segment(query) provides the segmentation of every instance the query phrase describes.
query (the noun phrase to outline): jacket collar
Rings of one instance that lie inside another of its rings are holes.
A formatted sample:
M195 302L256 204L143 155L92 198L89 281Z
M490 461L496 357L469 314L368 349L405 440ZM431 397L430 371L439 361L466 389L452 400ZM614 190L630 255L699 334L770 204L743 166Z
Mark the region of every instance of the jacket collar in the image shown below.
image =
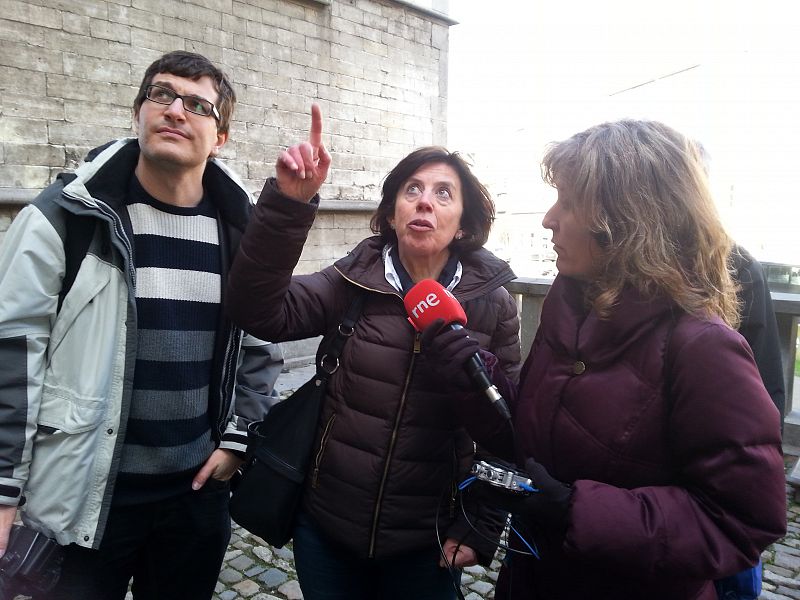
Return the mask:
M515 276L509 265L490 252L482 248L475 251L463 254L459 258L462 265L462 279L452 292L460 302L466 302L482 295L513 280ZM371 236L362 241L346 256L334 263L334 267L347 279L362 287L383 293L401 295L386 279L382 252L385 244L379 236Z
M663 294L648 299L631 287L626 287L620 295L608 319L600 319L595 311L584 306L585 285L578 280L559 275L555 280L544 302L541 326L543 335L550 346L556 351L580 360L595 363L609 363L623 354L664 321L681 311Z
M107 144L93 150L87 155L87 159L75 172L76 177L64 187L64 194L69 198L76 199L89 207L96 207L98 201L105 203L118 213L124 209L130 179L133 175L139 158L139 146L136 138L125 138ZM225 164L216 159L210 159L207 164L203 178L203 186L208 196L219 212L222 220L243 231L246 225L252 205L252 198L242 182Z

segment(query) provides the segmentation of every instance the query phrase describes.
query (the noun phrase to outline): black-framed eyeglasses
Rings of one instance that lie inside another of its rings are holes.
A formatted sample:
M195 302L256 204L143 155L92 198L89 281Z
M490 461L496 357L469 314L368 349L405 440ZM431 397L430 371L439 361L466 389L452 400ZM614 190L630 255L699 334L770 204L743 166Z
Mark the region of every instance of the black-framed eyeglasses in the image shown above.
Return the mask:
M215 105L210 101L204 98L194 95L183 95L179 94L170 88L154 84L149 84L146 89L146 99L159 104L170 105L179 97L182 101L184 109L189 112L203 116L214 116L217 121L221 120L220 115Z

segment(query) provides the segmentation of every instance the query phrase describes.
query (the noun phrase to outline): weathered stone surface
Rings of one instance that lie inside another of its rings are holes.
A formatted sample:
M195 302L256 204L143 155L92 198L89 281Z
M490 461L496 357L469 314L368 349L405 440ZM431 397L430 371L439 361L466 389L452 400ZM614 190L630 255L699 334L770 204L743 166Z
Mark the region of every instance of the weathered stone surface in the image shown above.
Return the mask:
M288 577L286 573L276 568L271 568L261 575L259 576L259 580L269 589L276 588L278 587L287 581Z
M179 48L203 53L229 73L239 99L229 140L223 151L250 191L257 194L266 178L274 174L274 163L280 149L307 138L310 103L315 100L322 104L329 147L336 155L322 198L376 201L381 180L396 162L417 146L446 143L446 100L438 99L447 88L449 26L406 7L373 0L304 6L293 2L246 2L223 0L185 2L154 0L109 0L42 3L5 0L0 18L0 91L6 92L0 108L0 139L8 145L53 146L57 152L37 151L20 165L13 154L0 155L0 167L21 167L13 177L6 168L0 186L32 189L46 186L54 169L74 168L77 162L63 154L64 147L94 147L110 139L131 134L131 109L144 69L163 52ZM322 249L310 261L326 267L370 233L367 228L316 223Z

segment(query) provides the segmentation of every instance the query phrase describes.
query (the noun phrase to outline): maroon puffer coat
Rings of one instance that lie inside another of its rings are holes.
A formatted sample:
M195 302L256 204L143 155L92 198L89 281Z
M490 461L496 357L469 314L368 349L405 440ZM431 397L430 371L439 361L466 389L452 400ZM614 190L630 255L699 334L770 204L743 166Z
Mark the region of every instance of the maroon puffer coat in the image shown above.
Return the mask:
M458 402L419 352L418 338L405 313L401 296L385 279L381 242L378 237L368 238L333 266L311 275L291 276L317 208L282 197L268 182L250 221L229 278L227 305L235 321L247 331L271 342L301 339L327 333L337 326L355 294L368 293L354 333L344 347L340 368L331 379L321 416L315 465L307 483L303 506L322 530L359 556L379 558L436 546L436 511L441 504L439 530L445 537L463 538L468 529L452 499L453 485L465 476L473 457L474 443L461 426L456 409ZM514 380L517 376L520 359L516 304L502 285L515 277L507 264L483 249L460 257L463 269L462 278L453 291L468 315L467 330L486 348L497 356L502 370ZM490 560L495 548L475 534L464 541Z
M559 275L544 303L541 324L521 377L518 397L513 404L516 435L523 456L537 459L555 477L574 486L566 531L543 528L531 535L540 546L542 561L515 555L499 581L497 598L530 599L716 599L712 580L735 573L754 563L763 549L784 534L786 525L785 486L778 413L763 385L745 339L717 319L705 321L686 315L667 300L645 301L633 290L625 290L608 321L584 309L582 284ZM473 422L469 428L477 440L498 449L486 438L488 411L481 422Z

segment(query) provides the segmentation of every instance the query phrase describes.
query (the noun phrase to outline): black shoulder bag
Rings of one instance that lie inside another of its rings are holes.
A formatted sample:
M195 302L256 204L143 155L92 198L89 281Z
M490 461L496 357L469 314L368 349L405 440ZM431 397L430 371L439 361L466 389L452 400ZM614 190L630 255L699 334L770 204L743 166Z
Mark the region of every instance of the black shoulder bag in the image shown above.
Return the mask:
M273 406L263 420L251 423L248 428L248 450L242 476L234 488L230 502L230 514L235 522L277 548L284 546L291 538L296 513L303 490L303 484L310 465L320 412L329 379L338 368L340 355L346 341L353 333L355 323L359 317L365 296L360 292L352 303L325 351L326 339L321 343L317 358L317 370L315 375L287 398Z

